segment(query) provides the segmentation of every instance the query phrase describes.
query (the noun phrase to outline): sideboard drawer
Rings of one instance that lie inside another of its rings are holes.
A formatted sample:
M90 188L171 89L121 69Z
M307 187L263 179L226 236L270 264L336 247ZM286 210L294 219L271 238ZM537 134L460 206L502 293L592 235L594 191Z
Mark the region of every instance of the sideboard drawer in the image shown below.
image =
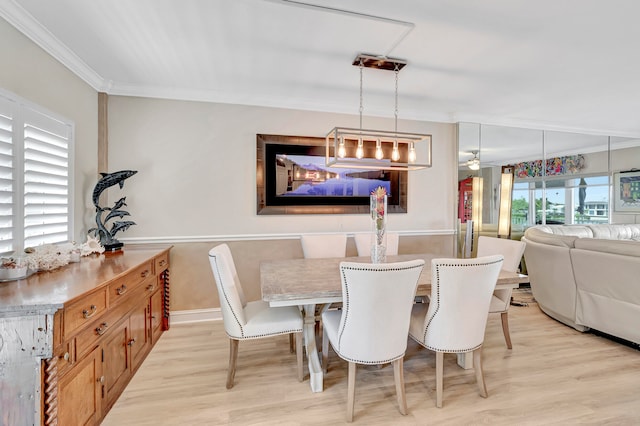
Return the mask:
M107 307L107 289L105 288L89 294L64 309L64 338L68 339L75 330L89 323L104 313Z
M153 262L149 261L141 265L128 274L123 278L128 282L132 284L130 285L135 285L140 283L153 274Z
M160 255L155 258L155 274L158 275L169 267L169 253L168 251Z
M149 277L153 275L152 270L153 264L151 260L139 266L123 277L120 278L111 283L108 287L109 295L109 305L113 306L124 300L126 300L128 295L133 292Z

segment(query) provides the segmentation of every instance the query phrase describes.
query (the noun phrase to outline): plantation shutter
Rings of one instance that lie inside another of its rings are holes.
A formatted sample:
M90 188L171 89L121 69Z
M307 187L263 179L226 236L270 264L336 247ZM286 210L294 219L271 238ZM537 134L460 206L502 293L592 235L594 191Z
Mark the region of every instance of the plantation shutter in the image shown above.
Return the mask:
M15 198L15 175L13 159L14 152L13 141L13 129L14 103L5 98L0 97L0 254L14 250L14 214L15 210L14 206Z
M35 246L42 244L68 242L70 221L69 213L70 203L70 166L69 151L72 129L70 125L33 109L24 108L24 148L23 152L24 200L24 247Z

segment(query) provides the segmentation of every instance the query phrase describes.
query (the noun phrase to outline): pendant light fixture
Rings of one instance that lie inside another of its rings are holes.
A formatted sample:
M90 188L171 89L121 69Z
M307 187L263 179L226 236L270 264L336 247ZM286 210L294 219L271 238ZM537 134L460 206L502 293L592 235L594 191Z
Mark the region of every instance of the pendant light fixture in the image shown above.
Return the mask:
M326 165L330 167L355 168L371 170L416 170L431 167L431 135L412 133L398 132L398 73L406 65L406 61L384 57L359 54L352 63L360 68L360 105L359 112L360 124L359 129L335 127L326 135ZM394 131L365 130L362 126L363 102L363 68L371 68L394 71L395 75L395 94Z

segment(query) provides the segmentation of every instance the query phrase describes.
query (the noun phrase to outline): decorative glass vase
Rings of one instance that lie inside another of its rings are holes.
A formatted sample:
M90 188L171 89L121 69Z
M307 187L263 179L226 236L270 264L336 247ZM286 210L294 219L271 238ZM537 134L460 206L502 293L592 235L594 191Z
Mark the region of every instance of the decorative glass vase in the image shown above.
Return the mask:
M371 249L371 257L372 263L384 263L386 260L386 235L387 203L387 197L386 190L381 186L370 194L370 209L372 226Z

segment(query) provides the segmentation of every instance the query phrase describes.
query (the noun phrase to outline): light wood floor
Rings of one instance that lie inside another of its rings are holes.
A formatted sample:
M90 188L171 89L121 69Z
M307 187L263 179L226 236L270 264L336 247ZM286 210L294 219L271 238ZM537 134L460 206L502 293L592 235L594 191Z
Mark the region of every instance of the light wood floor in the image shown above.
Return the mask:
M527 307L512 306L509 313L513 350L508 350L504 344L499 315L491 315L488 323L483 355L485 376L489 397L485 399L479 397L473 370L463 370L455 365L455 355L445 355L444 406L440 409L435 408L435 357L432 352L419 348L410 341L404 364L409 415L401 416L397 408L392 367L358 367L354 424L369 425L448 425L484 424L499 425L600 424L615 425L640 424L640 351L592 334L583 334L552 320L532 304ZM241 342L234 388L226 391L225 384L228 356L228 342L221 321L174 326L162 337L104 421L102 425L300 425L341 424L345 422L347 389L347 365L332 353L323 393L311 393L307 376L302 384L296 380L295 355L289 353L288 337Z

